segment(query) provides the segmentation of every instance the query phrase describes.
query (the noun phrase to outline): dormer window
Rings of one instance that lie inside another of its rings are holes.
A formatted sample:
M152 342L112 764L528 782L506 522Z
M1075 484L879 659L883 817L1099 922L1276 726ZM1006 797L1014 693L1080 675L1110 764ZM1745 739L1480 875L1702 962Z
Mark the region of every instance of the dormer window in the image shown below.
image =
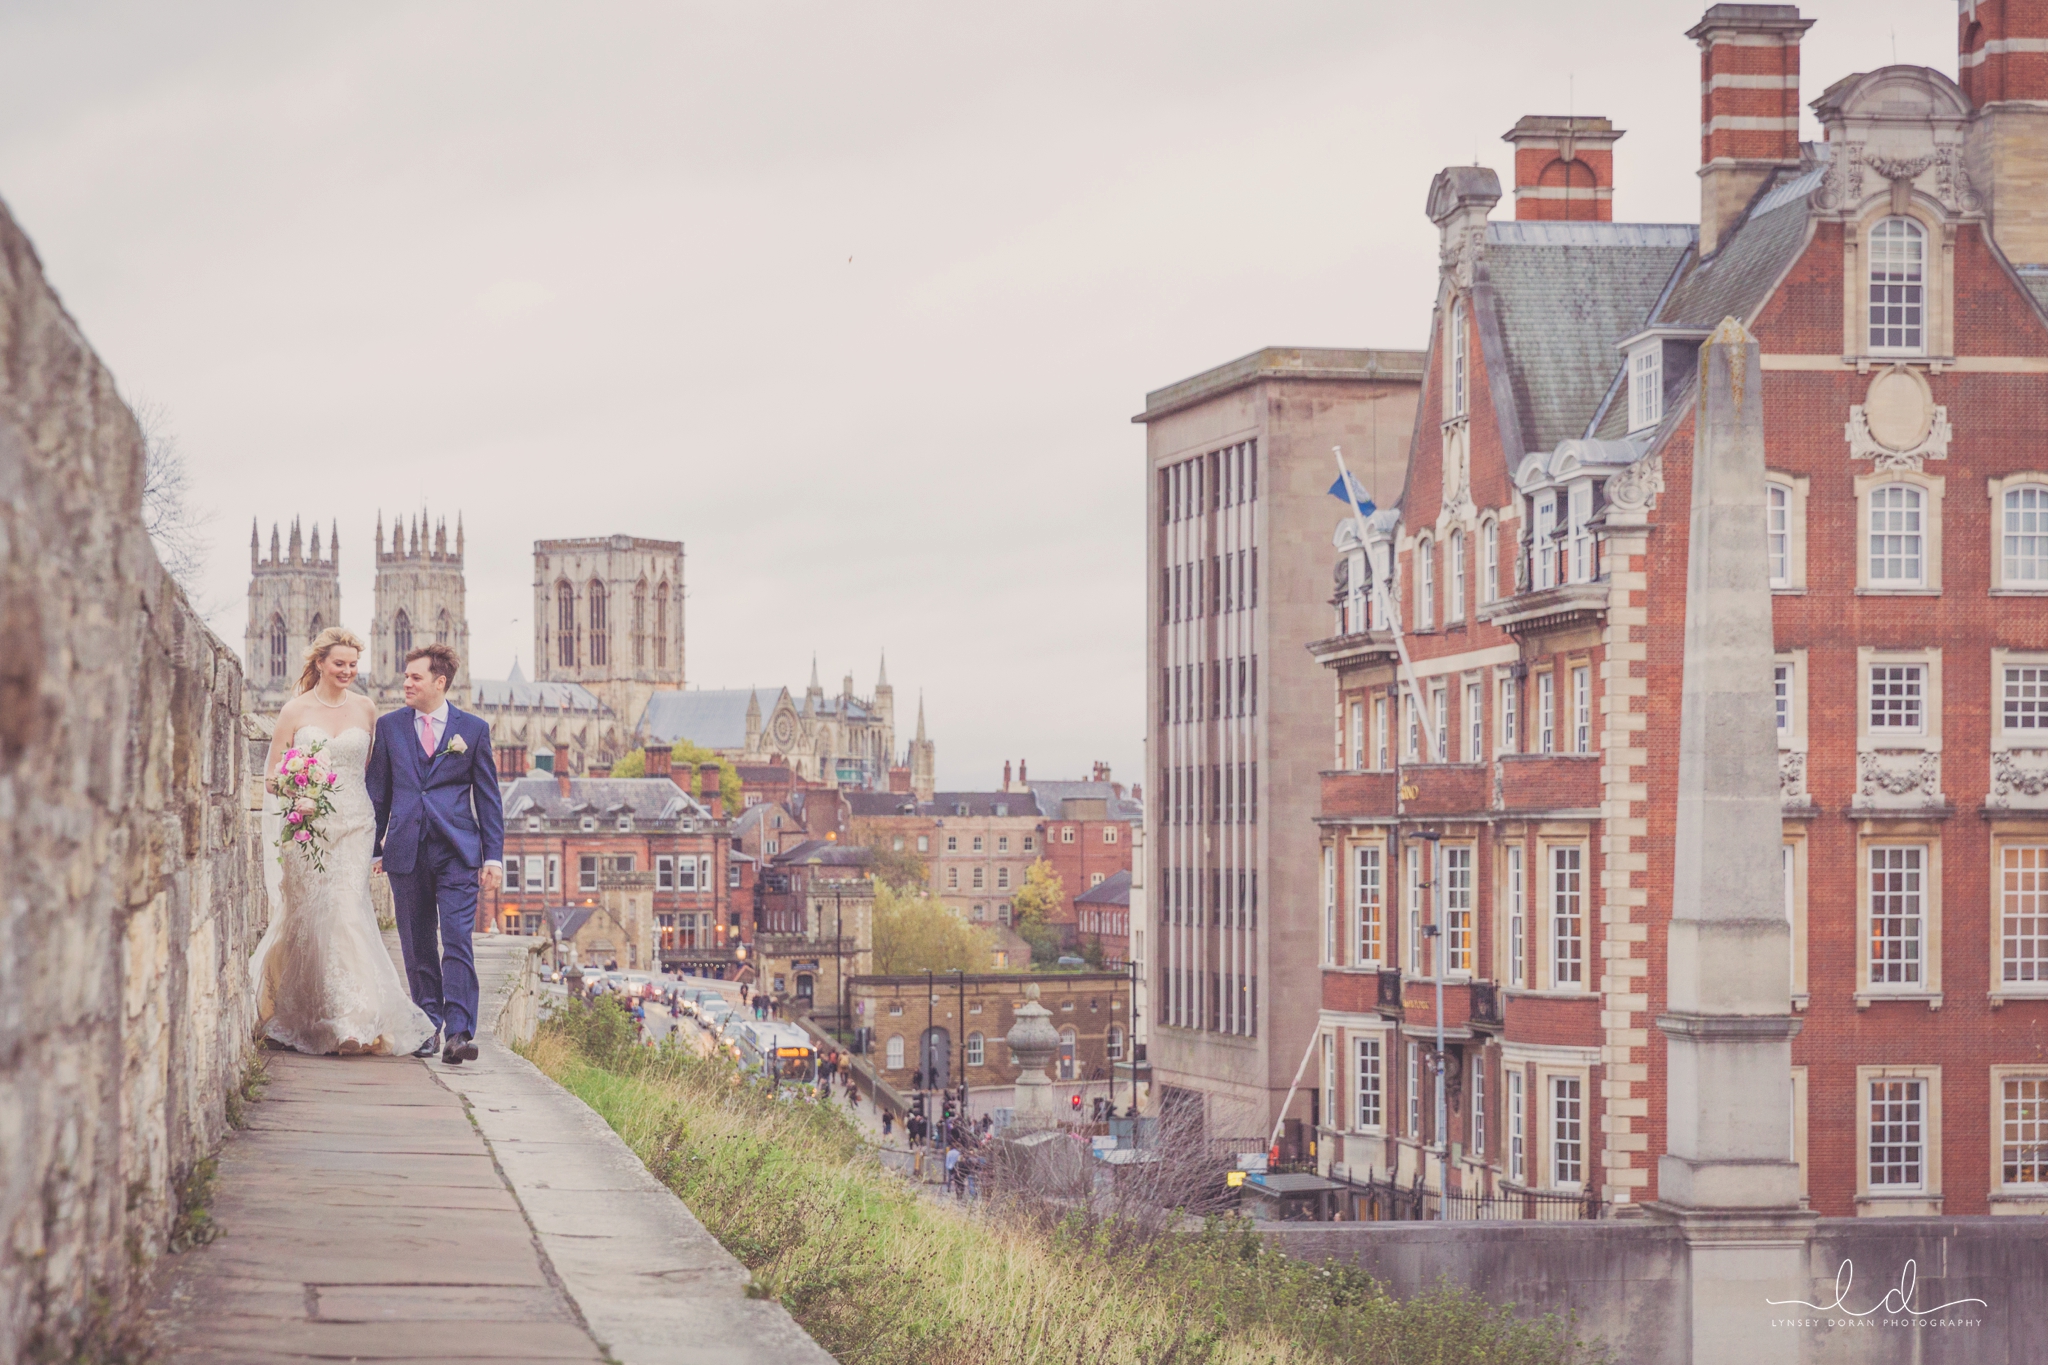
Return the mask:
M1636 349L1629 359L1629 429L1631 433L1656 426L1663 419L1662 345L1656 341Z
M1593 486L1589 481L1572 486L1569 496L1570 528L1570 580L1576 582L1591 582L1597 575L1595 539L1590 526L1594 505Z
M594 817L587 815L581 818L579 826L580 830L586 833L594 832L596 828L596 821Z
M634 826L630 816L621 816L617 818L616 827L620 832L630 832Z
M1870 350L1875 353L1924 354L1924 302L1925 232L1916 221L1896 217L1880 221L1870 232L1868 313Z
M1556 586L1556 554L1552 538L1557 522L1556 493L1546 491L1536 499L1531 555L1532 559L1532 586L1539 591Z
M525 822L525 827L528 832L536 832L540 831L542 824L541 818L537 816L527 816Z

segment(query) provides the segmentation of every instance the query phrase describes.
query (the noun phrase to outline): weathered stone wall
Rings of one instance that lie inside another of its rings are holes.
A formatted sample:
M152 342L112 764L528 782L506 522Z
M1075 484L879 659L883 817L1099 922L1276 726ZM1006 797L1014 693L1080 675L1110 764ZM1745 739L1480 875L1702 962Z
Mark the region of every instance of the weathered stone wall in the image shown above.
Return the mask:
M0 1360L72 1358L72 1343L122 1313L135 1282L167 1240L179 1181L224 1135L224 1095L239 1081L254 1020L245 963L265 916L259 865L244 801L240 666L232 650L209 632L159 565L140 522L144 442L113 381L45 280L32 245L0 205L0 744L0 1176Z

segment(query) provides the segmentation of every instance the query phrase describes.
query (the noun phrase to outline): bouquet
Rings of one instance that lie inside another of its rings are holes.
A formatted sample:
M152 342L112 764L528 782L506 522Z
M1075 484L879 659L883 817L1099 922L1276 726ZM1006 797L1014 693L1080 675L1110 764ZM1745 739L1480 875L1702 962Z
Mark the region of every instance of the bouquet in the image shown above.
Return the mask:
M270 780L270 789L280 797L284 820L277 842L280 850L296 847L319 870L324 871L324 854L327 841L319 824L335 810L333 794L341 775L320 757L326 742L314 741L303 748L295 747L285 752Z

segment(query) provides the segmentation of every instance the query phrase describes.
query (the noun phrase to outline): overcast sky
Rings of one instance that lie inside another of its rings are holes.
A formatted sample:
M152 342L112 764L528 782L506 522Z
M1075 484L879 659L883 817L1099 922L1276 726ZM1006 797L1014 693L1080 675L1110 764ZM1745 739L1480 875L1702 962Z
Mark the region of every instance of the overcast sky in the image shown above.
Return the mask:
M341 520L345 621L368 627L376 511L464 514L475 675L532 667L532 541L620 532L687 542L690 684L804 686L814 650L829 689L850 669L864 694L885 648L905 735L922 691L945 785L983 786L1020 755L1043 777L1080 775L1099 757L1129 781L1142 760L1142 430L1128 423L1148 391L1266 345L1420 346L1435 282L1435 233L1420 210L1433 171L1473 160L1512 169L1501 134L1523 113L1606 114L1629 132L1617 147L1617 218L1697 221L1697 50L1683 36L1705 5L1643 0L1261 3L811 4L101 4L12 0L0 9L0 194L34 239L52 280L128 393L160 403L216 520L204 591L222 635L243 641L249 521ZM1955 6L1945 0L1817 0L1803 58L1805 100L1844 74L1902 60L1955 73Z

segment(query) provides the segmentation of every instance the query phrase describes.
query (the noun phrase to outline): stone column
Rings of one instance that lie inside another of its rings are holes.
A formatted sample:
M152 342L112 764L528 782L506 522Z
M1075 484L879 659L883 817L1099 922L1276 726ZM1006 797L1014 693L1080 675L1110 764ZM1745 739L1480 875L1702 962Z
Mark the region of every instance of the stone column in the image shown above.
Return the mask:
M1766 1299L1799 1297L1812 1218L1799 1209L1798 1168L1790 1156L1790 1039L1799 1027L1790 1003L1790 939L1779 872L1782 815L1771 689L1774 640L1766 555L1765 472L1759 346L1737 319L1727 318L1701 348L1695 443L1666 1015L1657 1021L1667 1040L1667 1151L1660 1159L1658 1212L1679 1222L1689 1246L1692 1360L1698 1365L1735 1360L1754 1365L1796 1361L1798 1333L1770 1330Z
M1044 1069L1059 1047L1059 1036L1050 1021L1050 1012L1039 1003L1040 989L1035 982L1024 987L1025 1003L1015 1011L1013 1026L1005 1037L1013 1058L1021 1070L1016 1080L1011 1129L1015 1134L1055 1128L1058 1121L1058 1105L1053 1093L1053 1083Z

